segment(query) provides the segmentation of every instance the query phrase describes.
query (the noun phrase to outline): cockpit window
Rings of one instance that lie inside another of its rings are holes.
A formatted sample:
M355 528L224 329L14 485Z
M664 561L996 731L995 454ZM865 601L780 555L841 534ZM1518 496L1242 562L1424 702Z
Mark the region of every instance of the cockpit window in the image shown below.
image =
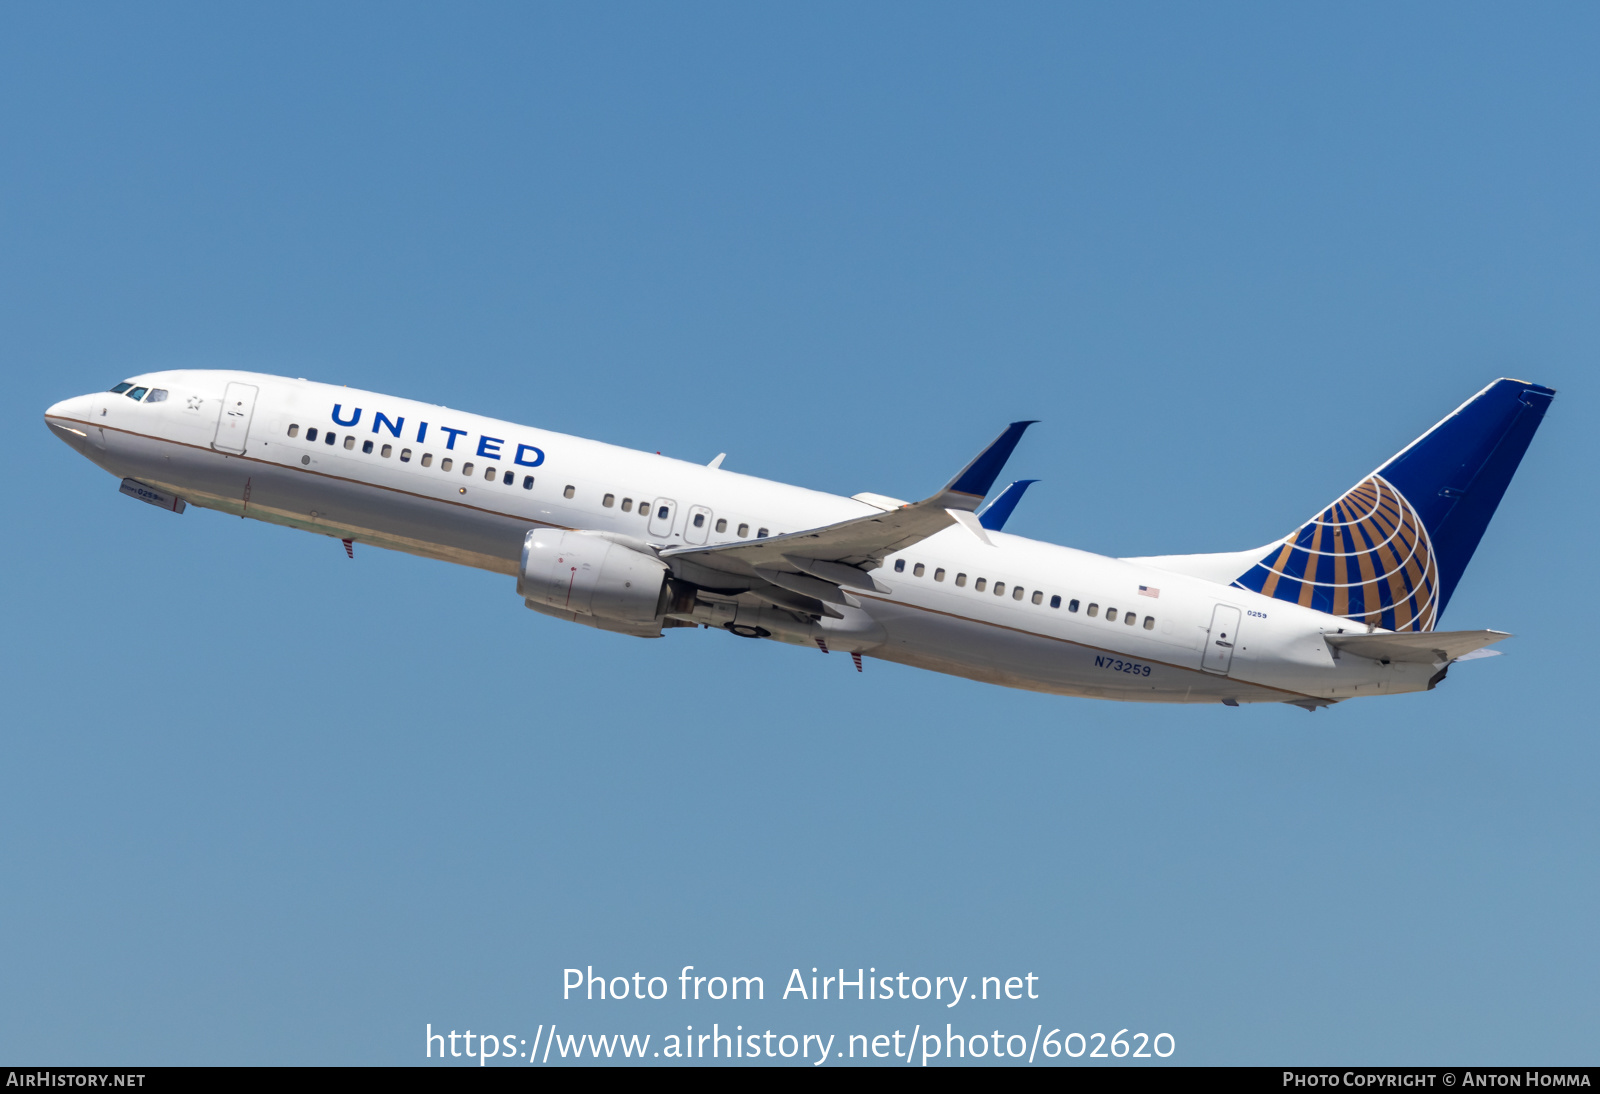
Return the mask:
M138 401L144 396L149 389L144 387L136 387L126 393L126 397Z
M144 400L147 404L160 402L167 400L169 392L165 389L152 389Z
M126 391L133 386L131 382L122 382L110 389L110 392L120 394Z

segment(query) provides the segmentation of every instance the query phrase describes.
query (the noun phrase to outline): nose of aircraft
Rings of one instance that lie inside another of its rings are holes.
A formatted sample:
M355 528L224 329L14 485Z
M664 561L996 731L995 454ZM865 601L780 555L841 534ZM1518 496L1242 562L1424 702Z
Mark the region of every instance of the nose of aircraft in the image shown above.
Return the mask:
M84 395L63 400L49 407L45 413L45 423L55 435L77 450L82 451L88 438L87 432L92 412L94 395Z

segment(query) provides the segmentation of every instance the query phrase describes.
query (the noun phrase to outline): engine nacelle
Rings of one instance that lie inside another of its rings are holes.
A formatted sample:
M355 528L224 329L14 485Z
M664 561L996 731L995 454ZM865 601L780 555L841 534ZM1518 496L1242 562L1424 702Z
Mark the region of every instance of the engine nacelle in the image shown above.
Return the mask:
M647 624L661 617L667 595L667 566L656 557L590 533L540 529L526 533L517 592L533 606L626 623Z

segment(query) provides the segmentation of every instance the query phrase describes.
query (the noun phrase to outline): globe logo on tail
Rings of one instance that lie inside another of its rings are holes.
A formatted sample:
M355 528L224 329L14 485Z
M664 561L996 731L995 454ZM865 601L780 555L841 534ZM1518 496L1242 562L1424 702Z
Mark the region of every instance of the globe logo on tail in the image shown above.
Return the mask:
M1288 537L1234 584L1268 596L1393 631L1432 631L1438 614L1439 575L1428 532L1413 506L1389 481L1374 473Z

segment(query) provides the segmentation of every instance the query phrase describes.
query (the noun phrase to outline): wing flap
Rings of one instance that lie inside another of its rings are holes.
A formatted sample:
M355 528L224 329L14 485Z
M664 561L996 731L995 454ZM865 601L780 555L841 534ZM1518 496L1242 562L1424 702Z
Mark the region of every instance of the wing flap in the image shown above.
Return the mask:
M890 588L865 571L842 563L817 560L790 555L784 555L785 560L802 572L843 587L867 589L886 594L891 592Z
M758 569L756 575L773 585L820 601L841 605L849 603L845 595L837 584L804 574Z

